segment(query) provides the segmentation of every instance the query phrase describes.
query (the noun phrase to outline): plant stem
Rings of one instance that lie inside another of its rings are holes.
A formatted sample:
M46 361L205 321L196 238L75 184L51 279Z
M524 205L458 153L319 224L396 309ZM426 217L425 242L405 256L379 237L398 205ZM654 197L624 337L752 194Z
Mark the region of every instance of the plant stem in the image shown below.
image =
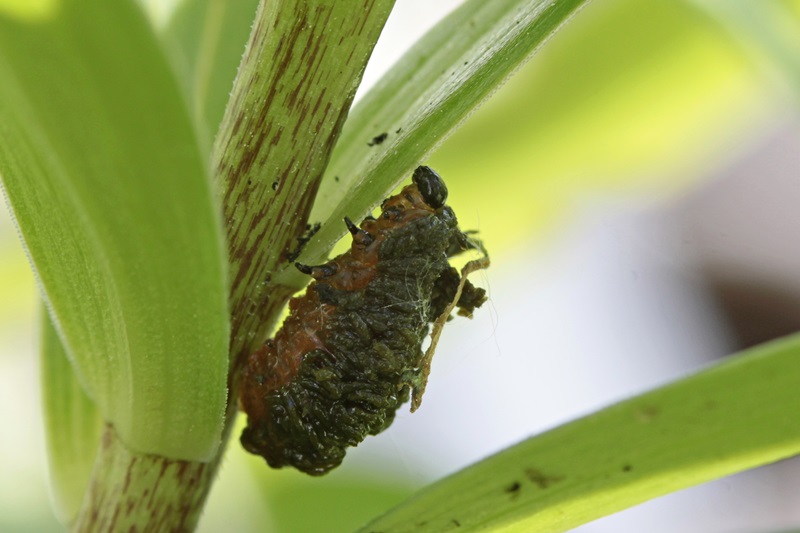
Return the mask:
M129 451L116 434L112 426L107 425L99 448L92 475L83 506L73 527L73 531L191 531L196 523L209 487L207 480L217 464L174 460L154 455L139 454Z
M107 426L84 503L73 527L73 531L192 531L196 524L236 418L241 362L267 337L290 295L300 288L271 285L269 274L286 261L306 227L307 218L321 178L374 45L395 0L367 0L355 3L326 0L299 3L292 0L262 0L212 152L211 167L219 190L229 247L231 328L229 390L225 429L217 456L208 463L177 461L162 457L135 453L124 446L111 426Z
M232 323L231 364L236 369L239 359L261 343L274 322L271 300L283 299L301 287L280 290L270 284L270 274L289 259L306 227L307 218L330 154L340 132L368 58L393 4L393 0L371 0L357 4L326 0L300 3L289 1L261 3L250 43L245 52L234 89L213 149L212 166L220 189L224 221L228 236L231 286L230 301Z

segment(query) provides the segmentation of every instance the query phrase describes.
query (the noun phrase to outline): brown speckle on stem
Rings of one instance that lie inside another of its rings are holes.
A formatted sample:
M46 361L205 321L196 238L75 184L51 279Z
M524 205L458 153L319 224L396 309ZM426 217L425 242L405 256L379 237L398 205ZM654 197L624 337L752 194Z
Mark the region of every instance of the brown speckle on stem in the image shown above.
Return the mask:
M231 327L229 388L226 424L218 454L207 462L187 462L129 451L111 426L106 427L84 503L72 525L72 531L193 531L236 418L239 364L267 336L286 301L298 288L275 286L266 281L283 259L282 254L303 232L324 168L340 131L367 60L395 0L367 0L363 5L333 0L320 0L311 7L305 2L262 0L211 155L211 166L219 194L229 253Z

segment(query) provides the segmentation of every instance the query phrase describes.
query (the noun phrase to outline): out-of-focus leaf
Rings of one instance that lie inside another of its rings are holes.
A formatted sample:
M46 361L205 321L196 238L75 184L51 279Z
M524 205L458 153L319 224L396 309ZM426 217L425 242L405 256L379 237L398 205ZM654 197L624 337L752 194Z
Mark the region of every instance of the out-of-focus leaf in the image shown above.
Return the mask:
M800 100L800 13L797 6L785 1L762 2L755 0L727 0L699 1L695 0L696 4L715 16L729 28L732 36L742 42L760 66L773 77L784 83L788 83L796 98Z
M78 513L88 484L102 430L102 419L95 405L88 397L76 378L63 346L47 313L43 309L41 323L41 344L40 351L43 404L51 487L56 513L63 524L70 523Z
M408 483L393 478L385 473L368 472L358 473L338 471L320 478L313 478L293 470L266 471L249 456L247 462L253 472L264 501L268 501L275 531L304 532L351 533L368 521L403 501L413 493Z
M795 418L800 406L800 335L795 335L753 349L691 377L615 405L525 441L427 487L405 503L369 524L362 531L402 532L479 531L562 532L661 495L747 469L800 454L800 429Z
M58 9L59 0L0 0L0 16L9 16L21 20L32 22L40 21L49 17Z
M339 221L346 215L355 218L365 214L376 202L390 191L549 37L584 4L587 0L499 0L491 2L468 0L465 4L445 18L418 42L360 102L349 117L325 175L311 217L312 222L323 221L322 229L307 246L301 260L312 263L326 253L344 231ZM373 138L386 133L387 137L381 142L373 142Z
M63 0L48 17L35 22L7 16L0 19L0 175L49 310L79 379L103 415L132 450L183 459L208 460L219 445L226 399L228 320L225 257L218 214L213 201L204 155L200 153L179 89L148 22L132 1Z
M186 0L181 3L164 28L159 32L188 100L190 112L194 119L202 146L209 147L221 121L232 87L234 78L255 16L258 0Z
M174 12L177 7L191 0L135 0L142 8L145 13L151 21L155 28L159 28L165 25L167 21Z
M572 224L573 215L600 198L621 197L637 202L665 201L690 189L742 155L742 146L757 138L785 111L787 102L759 76L737 43L712 19L690 2L640 2L636 0L609 0L593 3L572 21L438 149L426 162L442 174L451 190L451 204L464 228L477 229L497 259L505 247L527 246L543 234L556 234Z

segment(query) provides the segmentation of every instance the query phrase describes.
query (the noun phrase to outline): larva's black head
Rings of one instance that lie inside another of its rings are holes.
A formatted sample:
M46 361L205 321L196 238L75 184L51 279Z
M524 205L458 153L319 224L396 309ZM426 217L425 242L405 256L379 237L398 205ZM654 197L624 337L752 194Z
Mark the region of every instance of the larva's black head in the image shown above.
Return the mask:
M412 178L426 203L433 208L437 209L443 206L447 198L448 192L447 188L442 179L437 173L427 166L419 166L414 172Z

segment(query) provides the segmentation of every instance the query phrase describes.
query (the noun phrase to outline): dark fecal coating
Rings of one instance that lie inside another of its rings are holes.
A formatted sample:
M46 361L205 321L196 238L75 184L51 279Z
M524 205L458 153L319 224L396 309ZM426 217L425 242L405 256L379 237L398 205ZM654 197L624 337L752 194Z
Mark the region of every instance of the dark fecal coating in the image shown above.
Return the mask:
M453 211L444 204L448 190L437 174L425 166L414 172L414 183L383 203L381 217L364 219L360 228L345 220L354 239L350 250L322 266L297 266L315 278L303 296L291 299L290 314L280 331L249 359L245 368L241 400L249 422L240 439L247 451L263 456L271 467L292 466L311 475L321 475L342 463L347 447L358 445L366 436L378 434L390 425L398 408L409 399L410 389L420 382L421 347L432 323L454 299L461 276L448 262L448 257L473 246L459 229ZM484 291L467 282L459 299L460 314L469 315L486 300Z

